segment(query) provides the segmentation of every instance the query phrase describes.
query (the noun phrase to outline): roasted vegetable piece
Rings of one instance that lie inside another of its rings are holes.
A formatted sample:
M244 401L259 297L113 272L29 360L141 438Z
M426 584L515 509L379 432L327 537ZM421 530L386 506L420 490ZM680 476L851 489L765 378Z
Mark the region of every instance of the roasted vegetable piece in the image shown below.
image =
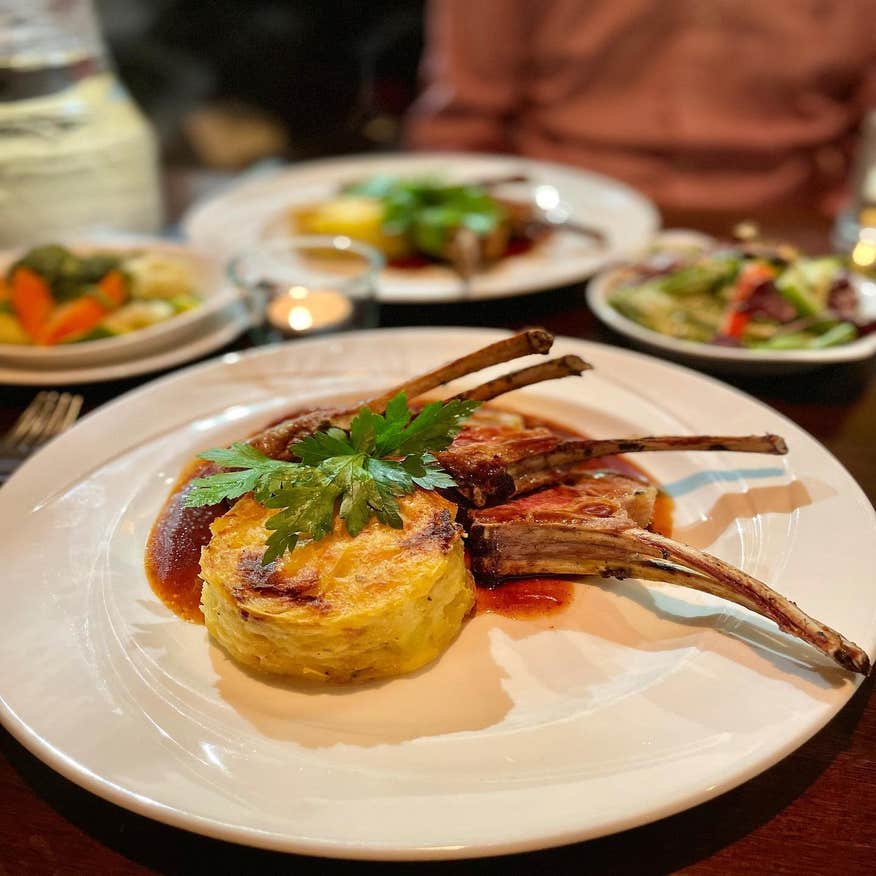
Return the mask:
M16 317L10 313L0 311L0 344L14 344L27 345L32 343L32 339L25 333Z
M94 297L84 296L73 301L60 305L42 328L36 338L38 343L44 345L53 345L75 339L92 331L104 318L106 311Z
M101 303L108 311L117 308L124 304L128 297L128 283L123 273L117 269L112 269L97 283L101 298Z
M84 283L93 284L98 282L112 271L120 268L122 260L119 256L109 253L99 253L81 258L79 274Z
M26 267L38 274L51 285L59 277L78 272L79 260L75 255L66 248L57 244L47 244L30 250L11 267L10 276L19 267Z
M695 295L711 292L719 286L725 283L730 282L735 278L740 267L740 259L731 257L725 258L711 258L678 270L663 277L659 280L659 286L662 291L674 296L682 296Z
M744 307L755 291L761 284L770 280L775 276L775 271L770 266L757 262L749 262L741 269L734 285L731 301L722 321L722 333L728 337L739 339L742 335L751 319L751 313Z
M175 311L171 303L164 300L133 300L122 307L115 310L104 318L101 326L112 334L125 334L135 330L146 328L168 319L174 315Z
M11 297L13 309L23 329L32 339L37 340L50 316L54 303L48 283L33 270L20 264L11 275Z

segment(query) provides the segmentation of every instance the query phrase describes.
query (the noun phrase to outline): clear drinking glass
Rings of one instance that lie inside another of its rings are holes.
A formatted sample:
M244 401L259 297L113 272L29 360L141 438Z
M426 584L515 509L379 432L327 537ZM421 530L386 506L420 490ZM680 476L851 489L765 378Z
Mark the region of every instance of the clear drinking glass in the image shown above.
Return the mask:
M262 342L334 332L375 327L378 321L378 303L375 295L377 274L384 265L383 255L374 248L344 236L319 236L313 235L270 240L235 257L228 265L230 279L242 292L251 309L257 340Z
M872 269L876 268L876 187L876 110L869 112L862 124L855 165L851 180L851 201L845 210L838 216L834 230L834 243L841 251L851 252L856 263L863 268ZM862 262L854 256L855 248L862 244L870 258Z

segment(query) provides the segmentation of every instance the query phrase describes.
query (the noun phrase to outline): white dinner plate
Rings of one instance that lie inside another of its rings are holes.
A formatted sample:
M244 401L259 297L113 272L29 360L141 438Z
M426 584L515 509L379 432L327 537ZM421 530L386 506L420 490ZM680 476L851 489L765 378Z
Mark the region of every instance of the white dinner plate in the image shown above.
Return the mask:
M803 372L830 365L864 360L876 354L876 332L863 336L850 343L822 349L804 350L761 350L721 346L678 339L652 330L624 316L609 303L619 283L625 279L625 267L614 266L600 273L589 282L586 293L589 306L601 321L645 349L691 366L726 374L777 375ZM700 233L681 229L669 229L656 236L654 243L659 246L661 239L675 246L689 244L695 246L708 245L713 239ZM863 295L863 308L869 319L876 320L876 283L868 284L869 293Z
M207 253L189 245L159 238L119 234L103 234L62 242L76 253L134 250L165 254L187 265L195 284L195 292L202 300L200 305L157 324L115 337L47 347L16 344L0 344L0 369L33 371L55 369L64 371L98 368L156 355L172 346L177 347L189 343L214 327L216 315L240 302L241 294L226 278L223 264ZM13 261L23 255L21 250L0 252L0 274L4 274Z
M149 352L120 361L101 364L46 368L30 367L24 365L8 366L0 363L0 384L44 386L60 386L118 380L158 371L189 362L214 352L234 340L248 328L251 321L247 311L242 304L233 304L200 323L197 333L189 337L169 339L169 343Z
M376 684L311 691L250 673L228 659L201 627L178 620L152 593L143 572L143 542L171 484L194 453L248 434L290 409L367 394L498 338L497 331L426 329L352 333L226 356L146 385L91 414L25 464L0 492L0 552L3 610L0 614L0 714L20 742L63 775L119 805L164 822L224 839L298 853L369 859L458 858L533 849L591 838L657 819L716 796L762 771L808 739L846 703L859 683L808 646L779 633L771 623L706 594L636 581L580 583L571 606L560 614L524 621L483 614L472 619L442 658L413 675ZM873 508L842 466L804 431L752 398L685 369L611 347L560 338L555 352L579 354L596 366L583 376L527 389L505 403L599 436L671 433L780 433L791 447L787 457L678 453L652 454L640 461L675 499L675 535L757 575L873 653L876 648L876 523Z
M287 217L291 208L333 197L341 185L378 174L405 176L434 176L454 181L475 181L523 174L530 180L521 193L530 198L536 185L554 186L561 205L575 221L601 229L608 237L608 245L600 249L585 238L559 230L526 254L506 258L474 277L470 292L464 293L458 277L449 269L439 266L404 270L387 268L379 276L377 294L382 301L399 303L458 301L463 294L480 299L523 294L579 281L645 246L659 226L659 217L652 203L633 189L609 177L562 165L517 157L443 153L352 156L304 163L239 185L189 210L181 227L193 242L215 252L229 255L245 250L268 237L293 232Z

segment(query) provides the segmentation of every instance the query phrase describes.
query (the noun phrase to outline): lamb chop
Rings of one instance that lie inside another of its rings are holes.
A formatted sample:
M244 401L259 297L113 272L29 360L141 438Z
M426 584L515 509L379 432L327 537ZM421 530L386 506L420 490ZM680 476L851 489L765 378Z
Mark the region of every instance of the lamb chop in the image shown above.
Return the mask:
M494 584L508 577L551 575L598 575L604 578L639 578L684 586L727 599L775 622L782 630L805 641L848 670L866 675L870 669L869 656L859 647L809 615L762 582L711 555L648 530L656 496L656 488L616 473L579 473L565 483L527 495L488 509L468 509L464 513L472 571L481 584Z
M458 494L477 507L495 504L544 486L560 482L578 465L594 458L633 452L674 451L725 451L782 454L787 453L787 446L779 436L658 436L627 439L565 439L545 427L522 429L478 425L463 430L448 449L436 455L442 466L456 481Z
M516 241L528 241L535 244L554 230L560 230L586 238L595 248L604 249L608 244L608 236L600 229L572 220L564 210L544 211L531 201L514 200L493 195L493 199L501 208L504 218L486 233L478 233L463 224L451 233L442 248L440 255L447 262L466 285L470 283L475 274L509 254L509 247Z
M390 400L400 392L404 391L410 400L416 398L458 378L510 360L534 353L548 353L553 343L553 335L542 329L530 329L482 348L431 371L408 380L367 402L368 406L375 412L382 413ZM340 409L318 409L299 414L270 427L249 439L249 443L271 458L290 459L289 446L314 432L334 426L346 429L361 406L357 405ZM560 373L564 369L554 366L541 376L530 369L525 369L526 374L522 382L513 380L511 388L575 372L574 368ZM576 357L574 362L582 370L588 366Z
M546 485L562 481L575 466L593 458L621 453L664 450L725 450L782 454L788 450L779 436L672 436L600 440L564 439L544 427L520 429L476 425L463 431L448 450L438 455L439 461L459 485L454 495L482 508ZM490 345L398 385L367 402L373 411L382 412L391 398L403 390L410 398L417 398L443 384L495 364L537 352L546 353L553 343L553 336L541 329L531 329ZM319 409L298 414L250 438L251 444L272 458L291 459L290 446L313 432L333 426L347 428L361 405L340 409ZM488 381L454 397L486 402L513 390L547 380L577 375L592 367L576 356L568 355L506 374Z

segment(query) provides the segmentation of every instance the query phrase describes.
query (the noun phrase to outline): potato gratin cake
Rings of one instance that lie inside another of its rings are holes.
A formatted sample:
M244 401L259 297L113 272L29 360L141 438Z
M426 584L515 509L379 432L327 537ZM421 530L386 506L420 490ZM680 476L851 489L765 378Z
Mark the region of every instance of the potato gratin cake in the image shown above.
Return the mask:
M273 513L248 495L212 523L212 539L202 552L202 608L209 632L238 661L259 670L312 680L341 683L393 676L413 671L435 659L455 638L474 605L474 586L464 561L461 526L455 522L456 506L433 492L420 490L400 500L404 529L392 529L373 519L357 537L350 539L338 517L332 533L317 542L301 540L295 549L265 567L261 564L263 546L267 538L266 519Z

